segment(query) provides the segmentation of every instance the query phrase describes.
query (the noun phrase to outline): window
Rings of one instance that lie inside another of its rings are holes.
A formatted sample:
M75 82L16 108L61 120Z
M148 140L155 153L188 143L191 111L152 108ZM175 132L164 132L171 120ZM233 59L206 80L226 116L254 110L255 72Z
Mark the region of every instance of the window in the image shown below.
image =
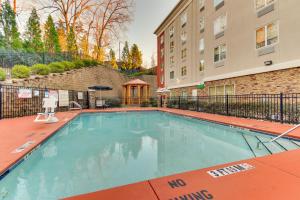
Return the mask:
M182 45L186 44L187 38L187 33L184 29L181 34L181 37Z
M170 79L174 79L175 75L175 73L176 72L172 71L170 73Z
M225 85L225 95L234 95L235 94L234 89L234 85Z
M216 7L224 1L225 0L213 0L214 2L214 7Z
M255 0L255 4L257 5L255 5L257 10L261 9L273 3L274 3L275 0Z
M171 56L170 59L170 64L174 64L174 56Z
M181 92L181 96L185 98L189 97L188 96L188 93L184 90Z
M199 6L201 10L205 5L205 0L199 0Z
M171 38L174 36L175 30L174 26L172 26L169 31L170 37Z
M186 48L182 50L181 53L181 58L183 59L187 57L187 49Z
M216 89L216 95L219 96L225 95L224 94L224 86L223 85L221 86L217 86Z
M272 45L278 42L278 24L276 23L272 23L260 28L256 30L256 47L257 49L271 45Z
M205 23L204 16L200 18L200 31L203 31L205 27Z
M204 70L204 60L200 60L199 69L200 72L203 72Z
M164 58L164 49L161 49L161 58Z
M218 62L222 61L226 59L226 50L227 52L226 45L224 44L222 45L221 45L215 48L214 51L214 62Z
M174 45L175 47L174 42L175 41L171 41L170 44L170 53L173 53L174 49Z
M186 76L187 74L187 67L185 66L181 68L181 74L182 76Z
M214 35L216 35L224 31L225 31L227 24L227 15L225 14L226 15L219 16L214 22Z
M215 96L216 94L216 88L214 87L209 87L209 96Z
M187 13L183 13L185 14L182 14L181 19L181 26L184 27L185 27L185 26L187 23Z
M161 35L160 40L161 45L164 44L164 37L162 36Z
M205 45L203 37L202 39L200 39L199 43L199 47L200 53L203 53L204 51Z

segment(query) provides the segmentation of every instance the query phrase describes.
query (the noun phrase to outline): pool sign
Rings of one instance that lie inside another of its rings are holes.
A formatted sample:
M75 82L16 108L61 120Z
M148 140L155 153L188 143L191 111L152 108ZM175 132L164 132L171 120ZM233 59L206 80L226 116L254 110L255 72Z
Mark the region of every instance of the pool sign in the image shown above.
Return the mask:
M83 92L78 92L78 100L82 100L83 98Z
M59 90L58 94L59 98L59 105L60 107L64 107L69 106L69 94L68 90Z
M249 164L246 163L234 165L231 166L214 170L208 171L207 173L211 176L215 178L217 178L234 174L250 170L254 169L255 167Z
M28 89L22 88L24 89L19 89L18 92L18 98L20 98L25 99L32 98L32 89Z

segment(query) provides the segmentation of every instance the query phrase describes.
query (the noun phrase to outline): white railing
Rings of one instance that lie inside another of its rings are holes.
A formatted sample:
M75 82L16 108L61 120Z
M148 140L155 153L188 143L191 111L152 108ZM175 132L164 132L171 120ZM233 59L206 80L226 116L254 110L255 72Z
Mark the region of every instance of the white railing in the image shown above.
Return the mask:
M71 111L72 110L81 110L82 112L82 107L78 102L74 101L70 101L69 106ZM74 106L77 106L75 107L73 107L71 108L72 103Z

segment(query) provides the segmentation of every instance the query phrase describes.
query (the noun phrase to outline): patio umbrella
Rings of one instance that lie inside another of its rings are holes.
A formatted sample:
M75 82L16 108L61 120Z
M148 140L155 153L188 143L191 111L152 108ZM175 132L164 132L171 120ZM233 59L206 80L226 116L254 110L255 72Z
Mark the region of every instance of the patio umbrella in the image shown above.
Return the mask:
M88 89L93 90L100 91L100 100L101 98L102 94L101 96L101 91L108 91L113 90L113 88L106 86L90 86L92 87L88 87Z

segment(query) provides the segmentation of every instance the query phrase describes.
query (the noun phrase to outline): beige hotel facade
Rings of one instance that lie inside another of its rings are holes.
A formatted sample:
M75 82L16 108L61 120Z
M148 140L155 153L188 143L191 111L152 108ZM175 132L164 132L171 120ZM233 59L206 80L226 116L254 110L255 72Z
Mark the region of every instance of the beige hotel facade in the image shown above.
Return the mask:
M170 96L191 96L237 94L292 93L300 93L300 0L180 0L176 6L155 31L157 38L158 62L157 81L161 91L171 90ZM204 89L197 89L202 84L206 85Z

